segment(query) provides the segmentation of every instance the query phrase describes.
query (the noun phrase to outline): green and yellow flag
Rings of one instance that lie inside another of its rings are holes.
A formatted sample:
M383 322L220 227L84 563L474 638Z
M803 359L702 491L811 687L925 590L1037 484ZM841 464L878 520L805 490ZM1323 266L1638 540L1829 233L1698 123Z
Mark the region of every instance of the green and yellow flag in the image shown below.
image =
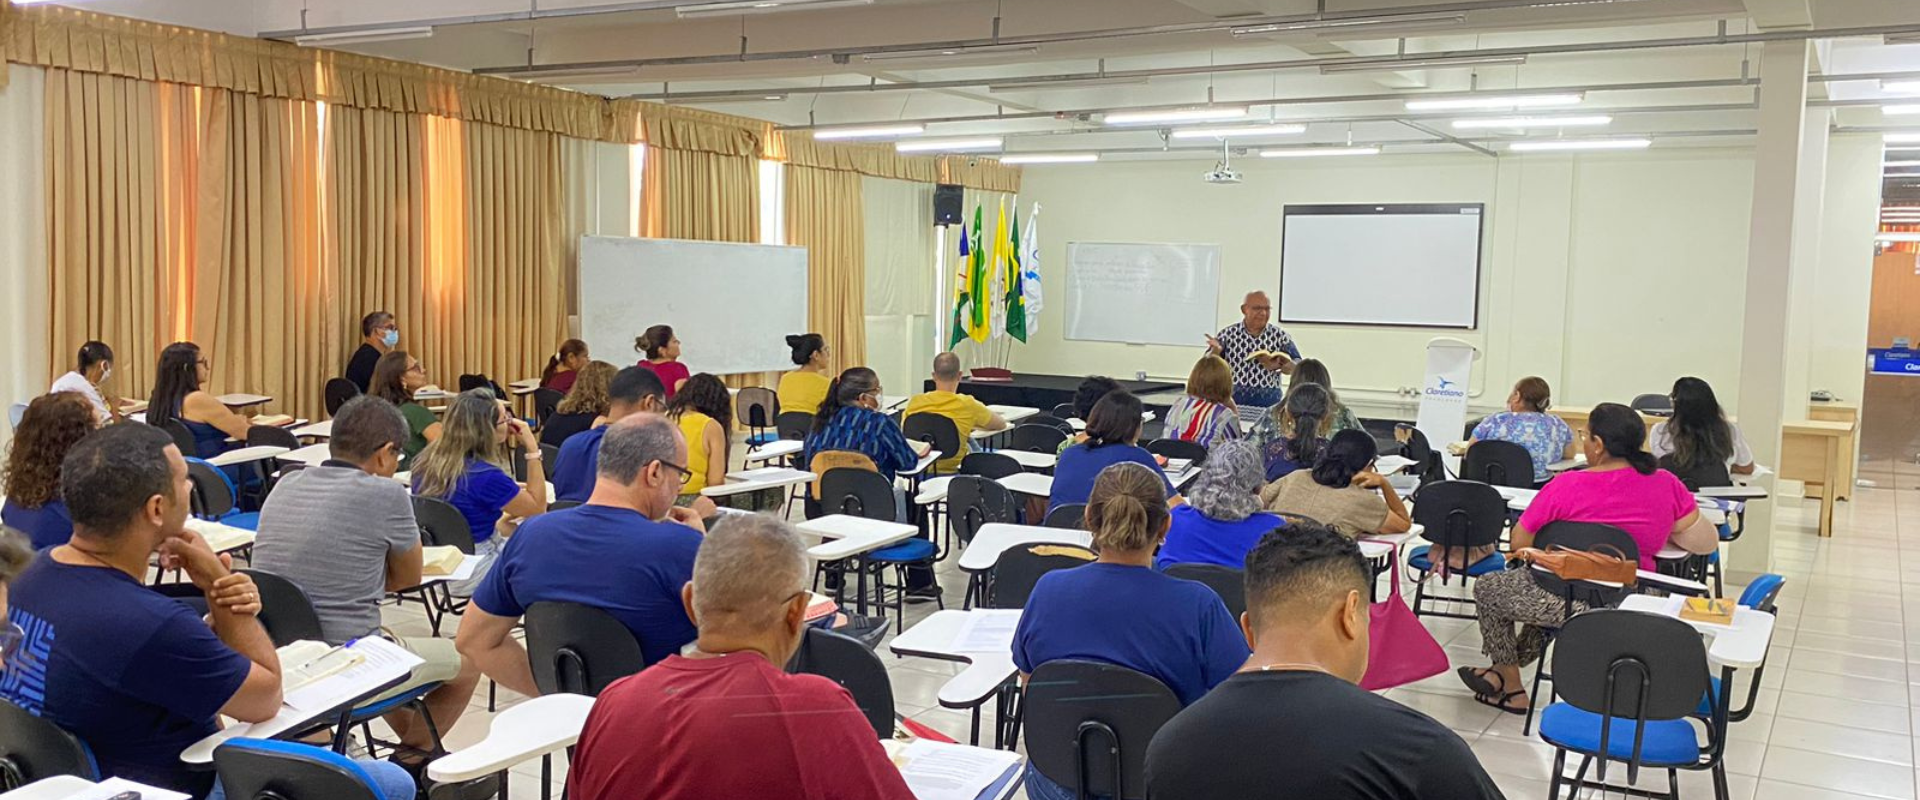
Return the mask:
M1027 330L1024 283L1024 270L1021 259L1019 220L1016 205L1010 235L1005 244L1006 249L1005 308L1004 330L1022 343L1027 342Z
M968 276L969 309L967 330L969 338L977 342L986 342L990 332L990 299L988 286L990 278L986 260L984 232L981 207L977 204L974 218Z

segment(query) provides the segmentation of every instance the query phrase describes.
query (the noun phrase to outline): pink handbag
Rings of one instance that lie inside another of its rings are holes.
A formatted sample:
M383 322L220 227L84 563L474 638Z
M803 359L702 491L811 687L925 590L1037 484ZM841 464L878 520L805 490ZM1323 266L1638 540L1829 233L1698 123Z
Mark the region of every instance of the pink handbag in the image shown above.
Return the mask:
M1392 558L1390 594L1369 608L1370 632L1368 669L1360 682L1361 688L1374 691L1401 686L1445 672L1450 664L1443 648L1424 627L1402 598L1399 582L1399 552L1397 547Z

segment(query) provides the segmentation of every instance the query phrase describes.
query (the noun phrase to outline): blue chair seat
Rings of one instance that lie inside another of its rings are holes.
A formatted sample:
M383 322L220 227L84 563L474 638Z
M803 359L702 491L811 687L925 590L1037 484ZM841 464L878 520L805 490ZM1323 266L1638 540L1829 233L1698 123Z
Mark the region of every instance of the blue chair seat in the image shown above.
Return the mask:
M769 431L749 436L746 440L748 447L756 447L779 440L778 432Z
M1506 566L1503 554L1495 551L1467 568L1464 573L1471 577L1479 577L1504 570ZM1412 550L1407 561L1410 568L1423 572L1429 572L1434 569L1429 555L1430 546L1423 545Z
M233 511L215 521L222 524L250 531L257 531L259 522L260 512L247 512Z
M1600 755L1601 716L1564 703L1554 703L1540 715L1539 732L1544 740L1559 747L1589 755ZM1641 763L1655 766L1681 766L1697 763L1700 753L1694 729L1686 720L1646 721ZM1622 761L1630 759L1633 752L1635 721L1615 716L1611 721L1611 729L1606 757Z
M868 553L864 558L870 562L909 563L922 561L930 559L936 555L937 549L933 542L925 539L911 539L900 543Z

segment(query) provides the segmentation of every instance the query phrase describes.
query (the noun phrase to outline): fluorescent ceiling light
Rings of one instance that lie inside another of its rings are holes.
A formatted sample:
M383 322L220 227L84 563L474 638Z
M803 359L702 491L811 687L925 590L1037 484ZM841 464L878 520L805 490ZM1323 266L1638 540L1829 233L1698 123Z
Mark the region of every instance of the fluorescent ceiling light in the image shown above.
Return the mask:
M764 95L708 95L690 94L665 98L658 101L668 105L683 105L698 104L707 105L778 101L788 100L788 94L784 92L772 92Z
M1025 164L1089 163L1099 161L1098 153L1027 153L1025 154L1010 154L999 157L999 163L1012 165Z
M1529 116L1461 119L1452 121L1451 125L1455 130L1519 129L1553 127L1592 127L1609 125L1613 119L1609 116L1601 115L1587 116L1533 117Z
M1405 101L1406 110L1419 111L1483 110L1488 109L1509 109L1577 105L1583 101L1584 93L1580 92L1558 93L1471 96Z
M817 140L830 140L891 137L913 135L923 133L926 128L922 123L863 126L817 129L813 131L813 138Z
M693 18L770 13L784 11L821 9L871 5L874 0L751 0L746 2L721 2L677 7L675 11L678 18Z
M1516 141L1509 144L1508 150L1519 152L1594 150L1614 150L1641 149L1650 147L1652 140L1645 138L1616 138L1610 139Z
M294 42L301 46L343 45L427 38L433 36L434 29L430 26L407 27L359 30L295 36Z
M964 152L993 151L1001 149L1003 142L1002 137L979 137L977 138L903 141L896 144L896 151L902 153L935 152Z
M1319 69L1323 75L1355 73L1428 69L1468 68L1482 66L1523 65L1528 62L1525 55L1481 56L1412 58L1324 65Z
M1920 132L1912 132L1910 133L1891 133L1885 134L1883 141L1887 144L1920 144Z
M1177 139L1218 138L1249 138L1282 135L1296 135L1306 132L1306 124L1277 123L1275 124L1187 128L1172 130L1171 137Z
M1380 148L1373 146L1359 146L1357 147L1311 147L1272 149L1262 150L1259 155L1264 158L1338 156L1378 155Z
M1874 236L1877 241L1892 243L1913 242L1920 242L1920 233L1881 233Z
M1332 32L1379 27L1420 27L1464 24L1467 20L1465 13L1413 13L1405 14L1260 24L1231 27L1230 32L1235 36L1242 36L1299 32Z
M1243 118L1249 110L1244 106L1208 106L1204 107L1155 111L1109 112L1104 115L1103 122L1108 125L1119 125L1190 122Z
M984 45L926 49L887 51L862 54L862 61L909 60L914 59L975 57L1014 54L1027 54L1036 53L1040 48L1035 45Z
M1881 85L1882 92L1897 93L1920 93L1920 80L1906 80L1890 81L1882 80Z
M1898 105L1885 105L1881 106L1881 110L1884 115L1893 116L1913 115L1920 114L1920 104L1900 104Z
M1889 161L1883 163L1883 167L1889 168L1904 167L1920 167L1920 161Z

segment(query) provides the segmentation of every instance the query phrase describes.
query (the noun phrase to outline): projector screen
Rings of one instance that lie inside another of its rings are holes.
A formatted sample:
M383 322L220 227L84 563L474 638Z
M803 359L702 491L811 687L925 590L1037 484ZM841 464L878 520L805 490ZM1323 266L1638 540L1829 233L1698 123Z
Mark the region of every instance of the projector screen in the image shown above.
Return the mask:
M1455 328L1476 328L1484 204L1354 205L1289 205L1284 208L1279 319L1283 323L1308 323Z

